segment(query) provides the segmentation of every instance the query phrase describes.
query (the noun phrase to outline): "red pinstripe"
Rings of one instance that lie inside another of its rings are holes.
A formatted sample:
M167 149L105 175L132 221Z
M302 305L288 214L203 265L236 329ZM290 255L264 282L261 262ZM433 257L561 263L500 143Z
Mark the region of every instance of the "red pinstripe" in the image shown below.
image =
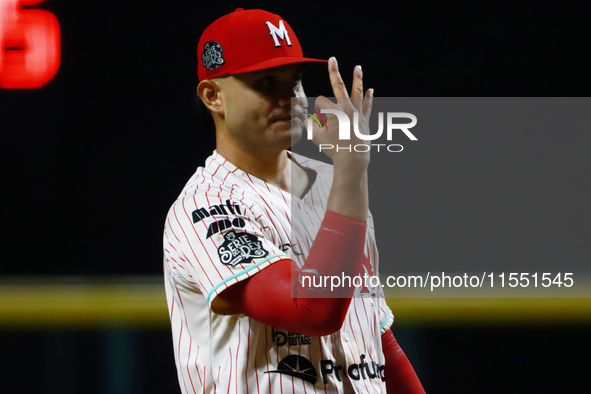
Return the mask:
M179 226L183 232L191 250L195 258L195 259L202 269L211 285L213 286L213 284L210 279L206 272L201 265L198 258L193 249L193 247L189 241L188 243L189 240L182 226L181 226L176 213L176 209L173 209L174 214L175 218L179 224ZM211 258L208 253L208 256L213 265L213 260L211 260ZM194 268L190 262L191 261L188 261L190 265Z
M230 392L231 383L232 371L232 356L231 347L229 350L230 354L230 358L229 356L230 362L230 374L228 380L228 387L227 394L231 393Z
M172 320L174 312L175 301L174 297L172 300L172 304L171 309L169 315L170 313L170 319Z
M332 346L333 350L332 354L335 355L335 360L336 358L336 352L334 340L334 335L336 334L334 334L330 336L330 342ZM338 394L339 394L338 386L334 380L337 377L333 376L333 382L334 382L337 393Z
M224 163L218 165L218 166L211 176L211 182L213 183L214 178L217 173L218 170L222 167L225 162L224 160Z
M198 362L198 357L200 349L198 346L197 351L197 353L195 357L195 366L200 383L202 387L206 384L204 382L205 378L205 374L203 377L203 381L201 378L201 374L200 376L197 360Z
M221 280L225 277L218 271L217 264L216 265L204 244L201 238L198 234L196 229L195 226L191 226L194 232L197 239L198 239L207 255L211 263L211 266L213 266L215 270L218 274ZM187 211L184 203L182 204L185 214L190 221L192 221L192 220ZM199 208L196 201L195 202L195 197L193 197L193 201L196 208ZM198 260L197 256L195 256L196 260ZM186 241L190 243L188 239ZM193 251L192 247L191 248ZM217 280L216 283L217 285Z
M176 234L174 230L170 225L171 223L170 218L168 218L167 223L169 224L168 229L179 243L180 243L180 240ZM176 251L176 250L172 244L171 245L169 241L169 245Z
M189 379L193 392L196 393L194 387L190 371L188 367L188 362L186 362L187 367L187 371ZM177 288L177 295L182 309L184 309L184 307L180 293ZM182 319L181 322L181 334L179 337L179 359L180 357L180 345L182 337L182 330L183 326L182 323ZM189 334L190 344L188 357L186 358L190 359L192 340L190 333ZM188 323L185 315L185 324L188 328ZM185 390L186 388L186 382L185 384Z
M248 338L247 345L247 360L246 362L248 366L250 359L250 346L251 326L251 320L249 317L248 321L249 325L248 335L247 333ZM246 384L247 394L249 393L248 371L248 370L249 369L245 368L245 380Z
M277 344L277 342L275 342L276 359L276 363L278 364L280 360L280 354L279 356L280 351L279 347ZM280 392L283 394L283 379L281 378L279 379L280 387ZM287 344L288 348L288 353L289 351L289 346L290 348L289 340ZM268 335L267 331L267 327L265 328L266 332L266 335Z
M360 323L357 311L357 303L356 301L353 305L354 312L356 316L357 321L359 330L359 332L362 332L361 328L361 323ZM363 333L362 333L361 338L363 342L363 345L364 353L367 354L367 348L365 344L365 341ZM366 379L361 379L359 380L363 380L364 385L367 390L369 391ZM355 339L356 346L359 350L359 344L355 335L353 335L354 341ZM350 324L352 328L353 326L352 319L350 317ZM370 381L370 387L374 388L373 387L373 386ZM361 370L359 372L361 375Z
M221 274L217 267L218 265L214 263L213 264L214 268L215 268L219 275L221 280L223 280L225 276ZM207 201L209 207L213 206L215 204L212 204L209 198L209 194L205 194L205 197ZM214 248L218 248L217 247L216 243L213 237L209 238L211 245L212 243ZM224 265L225 269L227 273L231 273L233 274L232 270L228 267ZM201 222L206 229L207 229L207 225L205 221L202 220ZM199 207L194 197L195 208L199 208ZM201 238L197 233L196 229L195 231L197 238ZM220 199L220 204L222 201L218 194L218 198ZM218 294L218 291L216 291L216 294ZM228 218L228 216L225 217Z
M375 338L375 322L376 321L372 322L370 317L367 312L364 303L364 309L366 317L367 325L370 327L372 336L370 337ZM380 324L379 313L378 311L378 316L376 316L378 324L379 325ZM379 301L377 298L374 302L379 303Z
M284 193L280 188L279 191L285 203L286 208L284 212L288 221L288 222L291 226L291 221L289 216L287 212L291 209L290 208L289 204L286 199L284 195ZM291 200L291 195L290 198Z
M265 352L265 354L266 368L269 385L269 394L271 394L272 390L271 377L269 373L268 372L270 371L269 367L268 352ZM265 349L269 348L268 347L267 341L268 339L268 335L267 330L268 332L268 326L265 326Z
M251 183L246 182L246 186L247 185L253 189L269 209L274 213L274 211L267 201L263 196L257 189L258 189L258 187L256 188L253 180L248 173L247 176L249 179ZM276 224L272 219L272 215L268 214L268 216L272 223L275 228L278 228ZM265 207L266 212L268 213L268 212Z
M320 354L322 359L327 359L327 357L325 355L323 350L321 341L318 341L318 343ZM324 393L327 394L326 384L324 388ZM332 378L334 383L334 378L335 380L334 374L333 374Z
M260 338L257 338L257 346L255 350L255 359L254 357L255 362L254 365L257 388L257 393L260 394L259 385L258 373L258 369L256 361L257 361L256 354L258 354L258 349L260 341Z
M312 344L311 344L307 346L308 354L308 359L313 359L311 351ZM316 389L315 385L313 386L314 392L316 394L318 394Z
M366 354L373 362L373 359L365 342L365 336L363 333L361 337L362 338L364 350L364 354ZM357 302L354 307L355 314L357 319L360 331L363 332L363 330L361 330L362 325L357 311ZM364 309L365 309L365 303L362 298L360 301ZM373 390L377 392L375 388L371 382L370 381L370 386ZM365 384L365 379L364 382Z
M321 199L320 198L320 203L324 211L326 211L327 207L326 205L327 203L330 192L330 187L327 188L327 184L323 183L321 184L320 184L318 189L319 193L323 191L323 195Z
M181 326L178 345L176 352L177 354L177 358L181 359L180 358L181 341L183 332L183 325L181 320ZM181 379L182 377L182 381L185 388L185 392L189 392L187 390L186 383L185 379L182 373L179 375Z
M204 371L203 373L204 379L205 381L206 371L206 366L203 367ZM202 386L203 390L203 393L205 393L205 385Z
M358 326L361 330L361 322L358 314L357 307L357 302L355 302L354 307L354 312L357 320ZM363 344L363 348L366 353L367 351L367 347L365 341L364 335L361 336L361 337ZM361 303L364 304L363 300L360 300Z
M316 207L316 205L314 203L314 194L312 193L311 192L310 197L312 205L312 206L317 217L320 222L321 222L324 216L323 214L322 216L317 212Z
M236 371L235 378L235 384L236 392L238 392L238 355L240 351L240 344L242 335L241 328L241 321L238 321L238 343L235 358Z

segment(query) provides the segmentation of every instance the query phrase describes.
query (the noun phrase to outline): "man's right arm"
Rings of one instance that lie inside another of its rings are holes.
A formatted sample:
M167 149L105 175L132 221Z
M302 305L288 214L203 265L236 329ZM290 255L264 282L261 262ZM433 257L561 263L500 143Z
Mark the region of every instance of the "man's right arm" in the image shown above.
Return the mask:
M320 276L337 274L338 268L346 275L351 276L360 275L365 238L366 223L334 212L327 211L317 236L304 265L301 270L289 259L282 260L271 265L255 275L229 287L218 296L224 299L236 313L244 314L269 326L313 336L328 335L339 330L343 324L355 287L340 289L339 298L318 298L318 293L302 284L304 281L297 280L302 272L317 272ZM293 289L296 297L291 297Z

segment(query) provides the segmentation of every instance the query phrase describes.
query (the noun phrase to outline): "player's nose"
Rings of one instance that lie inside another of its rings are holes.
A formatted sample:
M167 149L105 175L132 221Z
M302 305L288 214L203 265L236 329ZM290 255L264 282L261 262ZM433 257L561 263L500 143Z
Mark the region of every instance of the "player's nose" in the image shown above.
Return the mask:
M295 98L299 96L297 93L298 93L296 89L289 89L289 91L287 91L283 94L281 96L278 101L278 105L281 107L290 106L292 101L292 98Z
M284 107L292 105L291 104L291 99L294 97L296 97L295 94L288 97L286 96L281 97L278 102L278 104L280 107Z

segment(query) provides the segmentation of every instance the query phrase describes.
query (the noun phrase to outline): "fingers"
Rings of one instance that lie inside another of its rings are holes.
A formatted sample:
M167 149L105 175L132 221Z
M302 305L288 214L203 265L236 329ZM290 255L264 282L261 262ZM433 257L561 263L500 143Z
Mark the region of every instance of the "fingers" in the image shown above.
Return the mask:
M340 104L347 104L350 102L357 111L361 110L364 96L363 79L363 72L360 65L356 66L353 73L353 81L350 100L342 100L342 98L347 98L349 97L345 83L344 83L339 70L337 61L335 57L331 57L328 63L329 75L334 94Z
M337 61L335 57L331 57L328 62L329 74L330 79L334 94L337 99L336 107L329 99L323 98L316 101L316 108L333 108L342 110L350 115L354 112L359 112L365 119L369 119L372 109L373 93L373 89L368 89L364 94L363 79L363 73L361 65L356 66L353 73L353 81L350 98L345 85L340 74Z
M329 74L330 79L333 90L335 97L340 98L344 98L349 97L346 88L339 71L337 61L335 57L331 57L328 62Z
M353 83L352 88L351 97L363 97L363 83L362 79L363 77L362 69L360 65L359 65L355 67L353 75Z
M367 90L365 94L365 98L363 101L362 113L364 117L369 118L370 115L372 110L373 99L374 93L374 89L372 88Z

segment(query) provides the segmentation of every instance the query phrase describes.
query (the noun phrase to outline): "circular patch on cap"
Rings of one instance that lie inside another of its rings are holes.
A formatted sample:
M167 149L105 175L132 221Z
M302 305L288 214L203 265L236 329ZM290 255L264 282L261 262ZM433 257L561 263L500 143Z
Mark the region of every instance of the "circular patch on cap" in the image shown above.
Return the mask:
M202 60L204 67L208 70L214 70L218 68L225 63L224 58L223 51L222 47L220 43L216 41L210 41L205 44L203 53L201 54Z

